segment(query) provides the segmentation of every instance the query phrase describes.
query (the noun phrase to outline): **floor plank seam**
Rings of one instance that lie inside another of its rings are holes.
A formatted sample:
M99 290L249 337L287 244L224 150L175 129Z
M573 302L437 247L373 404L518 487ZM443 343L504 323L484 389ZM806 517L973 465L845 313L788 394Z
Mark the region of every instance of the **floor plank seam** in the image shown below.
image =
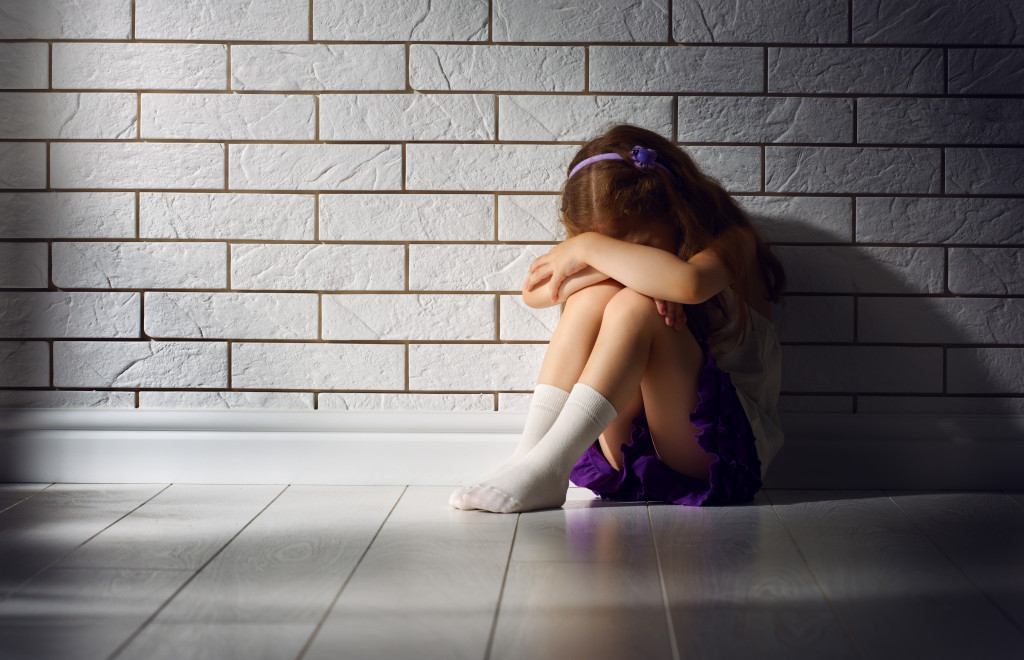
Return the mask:
M484 655L482 660L489 660L492 650L495 634L500 613L501 605L508 574L511 564L511 559L522 514L517 513L516 521L511 542L510 541L508 555L496 604L493 618Z
M924 530L912 518L893 498L887 490L884 494L916 530L933 545L946 560L957 569L972 586L1020 633L1024 637L1024 628L994 599L979 585L974 580L953 557L952 557Z
M661 589L664 610L671 652L673 660L681 660L678 644L673 623L670 603L668 597L666 584L660 554L658 547L649 502L645 507L654 550L659 581Z
M310 648L340 597L356 572L396 508L408 492L409 485L405 485L401 493L380 524L341 586L307 640L297 655L295 660L302 660Z
M45 566L19 584L12 590L0 597L0 602L3 602L25 587L32 581L67 557L74 552L122 520L133 513L169 488L173 484L168 484L156 493L97 532L79 544ZM40 491L49 489L53 484L51 484ZM29 498L25 498L21 501L23 502Z
M291 486L285 485L281 490L226 542L214 553L182 584L122 643L118 646L107 660L114 660L137 638L146 627L150 625L169 604L212 562L241 534L281 496Z
M786 533L809 574L836 620L857 655L864 660L870 660L861 647L848 627L846 622L840 614L827 594L818 577L812 569L807 559L792 533L772 501L770 493L766 488L763 491L772 509Z

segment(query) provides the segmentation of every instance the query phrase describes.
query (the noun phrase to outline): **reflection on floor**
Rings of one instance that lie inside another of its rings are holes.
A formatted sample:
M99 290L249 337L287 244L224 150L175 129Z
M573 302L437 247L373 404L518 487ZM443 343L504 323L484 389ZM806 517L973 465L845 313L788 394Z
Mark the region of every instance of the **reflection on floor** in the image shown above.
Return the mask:
M0 658L146 658L307 658L439 659L806 658L1024 658L1024 495L1017 493L934 493L859 491L762 491L749 506L698 509L659 504L603 502L574 487L563 509L506 515L451 510L446 503L452 487L0 484Z

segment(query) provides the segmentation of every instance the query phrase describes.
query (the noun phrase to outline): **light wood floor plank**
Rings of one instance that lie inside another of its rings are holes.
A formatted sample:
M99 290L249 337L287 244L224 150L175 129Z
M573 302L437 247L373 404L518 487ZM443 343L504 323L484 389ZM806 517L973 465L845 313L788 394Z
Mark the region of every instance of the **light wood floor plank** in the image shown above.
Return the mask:
M163 489L167 485L95 485L57 484L5 511L0 517L0 597L8 595L28 579L140 505Z
M591 500L567 503L562 509L532 512L520 520L512 555L512 561L614 562L657 566L646 505L634 503L620 503Z
M1024 509L1001 493L907 493L889 492L890 496L899 508L983 591L1017 624L1018 629L1024 630ZM1021 648L1024 655L1024 636Z
M77 660L103 659L109 656L190 576L190 572L93 569L67 569L51 568L0 605L0 658L73 658Z
M188 584L159 615L157 621L306 623L319 621L403 491L399 486L294 486L289 488L249 525Z
M308 660L339 657L354 658L481 659L485 653L518 516L448 509L447 500L452 488L439 489L410 487L385 525L336 602L304 658Z
M927 658L931 660L973 657L991 659L1020 657L1019 633L962 573L882 493L863 491L771 491L772 502L829 599L864 656L874 659Z
M315 624L270 624L218 623L214 624L192 623L152 623L116 658L120 660L288 660L296 658L315 628Z
M51 485L48 483L0 483L0 499L8 500L28 498Z
M284 489L279 485L202 485L174 484L61 560L60 566L74 567L162 569L199 569L243 527Z
M778 658L787 660L829 658L835 660L857 657L857 653L828 605L764 493L759 493L752 505L728 507L687 507L651 504L650 511L677 642L681 658Z
M564 509L522 514L517 535L500 606L490 658L494 659L578 657L599 660L606 658L672 658L672 652L654 546L644 504L620 504L597 501L568 503Z

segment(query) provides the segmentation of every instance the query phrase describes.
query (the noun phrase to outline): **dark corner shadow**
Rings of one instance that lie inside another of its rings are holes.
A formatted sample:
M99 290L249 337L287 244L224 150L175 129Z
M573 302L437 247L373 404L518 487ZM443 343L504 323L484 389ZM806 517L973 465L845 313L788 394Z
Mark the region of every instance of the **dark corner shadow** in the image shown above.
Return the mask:
M946 457L917 462L919 448L906 443L879 444L901 438L898 428L865 435L864 445L877 443L878 453L869 459L869 450L850 452L851 462L841 465L825 460L829 440L850 440L851 429L837 429L834 439L821 434L820 424L803 429L796 418L809 413L846 413L842 419L873 414L895 416L904 429L920 432L917 422L945 416L943 425L930 421L948 445L961 442L960 455L972 457L970 444L960 441L979 439L988 429L1003 434L1001 418L1009 424L1014 411L1007 403L1011 392L999 392L992 375L969 350L947 351L997 345L1000 338L971 336L948 317L950 301L963 300L947 289L945 248L955 244L912 242L901 236L872 237L872 242L856 243L848 220L853 212L826 214L828 204L851 204L849 195L779 198L735 195L785 268L789 282L783 303L773 309L783 349L781 419L787 441L771 465L765 480L766 488L842 488L857 483L857 470L881 475L855 488L910 488L945 480L959 469ZM987 416L990 427L977 427L970 417L948 421L955 415ZM858 226L867 210L857 208ZM794 453L813 451L797 462ZM978 474L963 477L966 482L976 483ZM862 497L849 489L841 497Z

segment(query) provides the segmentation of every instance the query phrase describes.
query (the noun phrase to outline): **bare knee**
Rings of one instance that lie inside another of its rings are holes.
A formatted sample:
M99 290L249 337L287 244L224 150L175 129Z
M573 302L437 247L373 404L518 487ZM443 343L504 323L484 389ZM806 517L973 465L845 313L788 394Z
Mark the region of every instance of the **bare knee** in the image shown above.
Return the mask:
M598 316L602 315L606 306L613 297L624 289L623 285L613 280L607 280L584 288L574 293L566 300L564 313L573 314L577 313L592 314Z
M630 288L622 288L608 301L604 308L604 318L609 319L639 321L644 321L658 315L653 299Z

